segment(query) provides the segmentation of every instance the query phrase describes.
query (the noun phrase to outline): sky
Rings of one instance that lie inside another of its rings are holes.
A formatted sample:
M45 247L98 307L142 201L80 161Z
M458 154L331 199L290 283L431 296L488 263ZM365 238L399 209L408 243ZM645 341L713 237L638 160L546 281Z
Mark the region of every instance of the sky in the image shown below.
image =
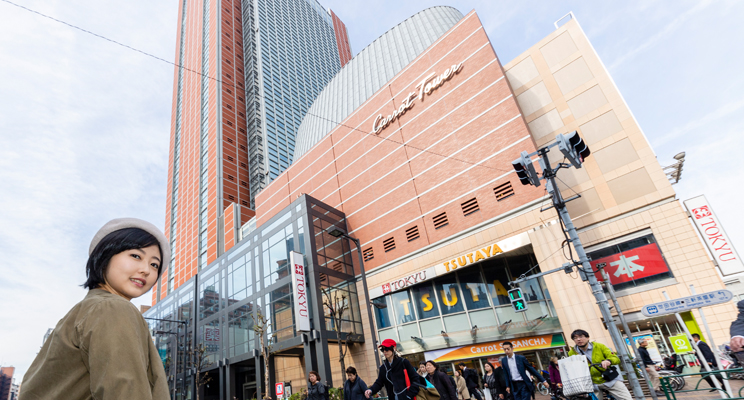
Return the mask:
M44 333L84 297L85 264L90 240L98 229L110 219L125 216L143 218L163 228L164 220L174 66L19 8L0 0L0 256L0 303L4 312L0 320L0 366L14 366L19 381L41 346ZM503 65L554 31L554 22L572 10L648 138L662 167L673 163L675 153L687 152L681 182L674 186L679 200L705 194L740 254L744 254L744 214L738 210L744 176L737 153L744 143L744 76L741 72L744 1L518 1L320 0L346 23L354 55L397 23L430 6L451 5L466 14L475 8ZM175 60L178 1L12 0L24 6L166 60ZM137 305L151 303L150 294L133 301Z

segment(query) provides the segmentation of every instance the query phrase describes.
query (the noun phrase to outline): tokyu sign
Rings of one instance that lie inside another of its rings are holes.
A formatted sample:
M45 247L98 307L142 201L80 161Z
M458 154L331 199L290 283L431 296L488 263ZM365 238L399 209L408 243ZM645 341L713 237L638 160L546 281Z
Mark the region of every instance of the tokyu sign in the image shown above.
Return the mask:
M421 101L435 90L443 85L447 81L460 72L463 66L463 62L453 65L440 74L432 73L422 80L416 87L417 90L411 91L402 101L399 107L386 117L380 113L375 119L372 126L372 131L377 135L384 129L414 106L416 98Z
M741 260L724 230L720 222L713 211L705 196L701 195L684 201L685 206L689 212L693 221L720 270L722 275L726 276L742 272L744 272L744 265Z
M644 306L641 310L642 314L648 317L653 317L663 315L688 311L697 308L730 302L733 297L732 291L726 290L716 290L718 291L709 292L665 301Z
M310 331L309 310L309 305L307 293L307 271L304 265L304 259L302 254L295 252L290 252L290 256L291 274L293 291L294 311L297 331Z

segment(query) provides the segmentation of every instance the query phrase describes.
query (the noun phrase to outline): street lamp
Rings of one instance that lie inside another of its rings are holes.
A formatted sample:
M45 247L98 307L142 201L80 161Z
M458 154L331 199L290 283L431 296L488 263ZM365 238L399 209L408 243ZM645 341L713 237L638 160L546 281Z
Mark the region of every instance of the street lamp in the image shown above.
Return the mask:
M151 320L163 322L168 322L182 324L184 329L184 336L188 334L188 321L175 320L161 319L158 318L142 317L147 320ZM174 365L178 364L179 336L178 332L167 331L159 330L155 330L154 333L159 335L166 334L171 334L176 336L176 348L175 359ZM184 354L181 361L182 365L182 370L185 375L186 369L186 349L184 344ZM175 392L177 384L178 376L178 371L176 366L176 372L172 375L174 376L173 389L174 387L173 399L175 399ZM182 379L181 389L185 397L185 379Z
M368 315L373 344L373 350L375 357L377 371L380 367L380 360L378 352L376 348L377 344L377 340L370 303L374 304L378 308L383 308L370 301L368 288L364 266L360 241L347 235L348 234L335 227L331 230L327 232L332 236L338 238L344 237L354 242L358 250L358 256L364 292L366 300L365 303Z
M681 173L683 169L683 165L685 160L685 152L681 152L672 157L677 160L674 164L664 167L663 169L665 172L672 185L678 183L681 178Z

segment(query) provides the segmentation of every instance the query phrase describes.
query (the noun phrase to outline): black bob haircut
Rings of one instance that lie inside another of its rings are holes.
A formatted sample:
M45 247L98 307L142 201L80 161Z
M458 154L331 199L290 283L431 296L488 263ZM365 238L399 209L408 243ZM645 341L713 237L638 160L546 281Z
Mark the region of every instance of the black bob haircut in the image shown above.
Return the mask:
M153 245L157 245L160 252L160 258L162 259L162 250L157 239L149 233L139 228L125 228L111 233L106 236L98 243L89 257L86 267L86 271L87 281L81 286L88 289L94 289L105 283L105 275L110 261L113 256L122 252L133 249L142 249ZM165 260L162 260L158 269L158 279L160 278L163 269L162 265Z
M573 339L578 336L583 336L589 338L589 333L586 331L581 329L577 329L573 331L571 335L571 339Z

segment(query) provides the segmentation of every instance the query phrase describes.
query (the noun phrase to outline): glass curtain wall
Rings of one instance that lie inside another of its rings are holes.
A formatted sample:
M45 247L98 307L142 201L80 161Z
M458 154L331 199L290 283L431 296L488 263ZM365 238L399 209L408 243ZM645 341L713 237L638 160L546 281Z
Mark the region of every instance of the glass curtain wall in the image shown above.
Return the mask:
M523 255L497 258L485 261L409 288L375 299L377 303L386 304L386 308L374 308L380 340L390 338L401 344L404 353L409 353L521 336L560 332L560 326L548 291L542 278L528 281L521 286L528 301L528 311L519 313L514 312L508 298L508 282L525 273L530 274L537 273L540 269L530 270L537 262L531 252Z

